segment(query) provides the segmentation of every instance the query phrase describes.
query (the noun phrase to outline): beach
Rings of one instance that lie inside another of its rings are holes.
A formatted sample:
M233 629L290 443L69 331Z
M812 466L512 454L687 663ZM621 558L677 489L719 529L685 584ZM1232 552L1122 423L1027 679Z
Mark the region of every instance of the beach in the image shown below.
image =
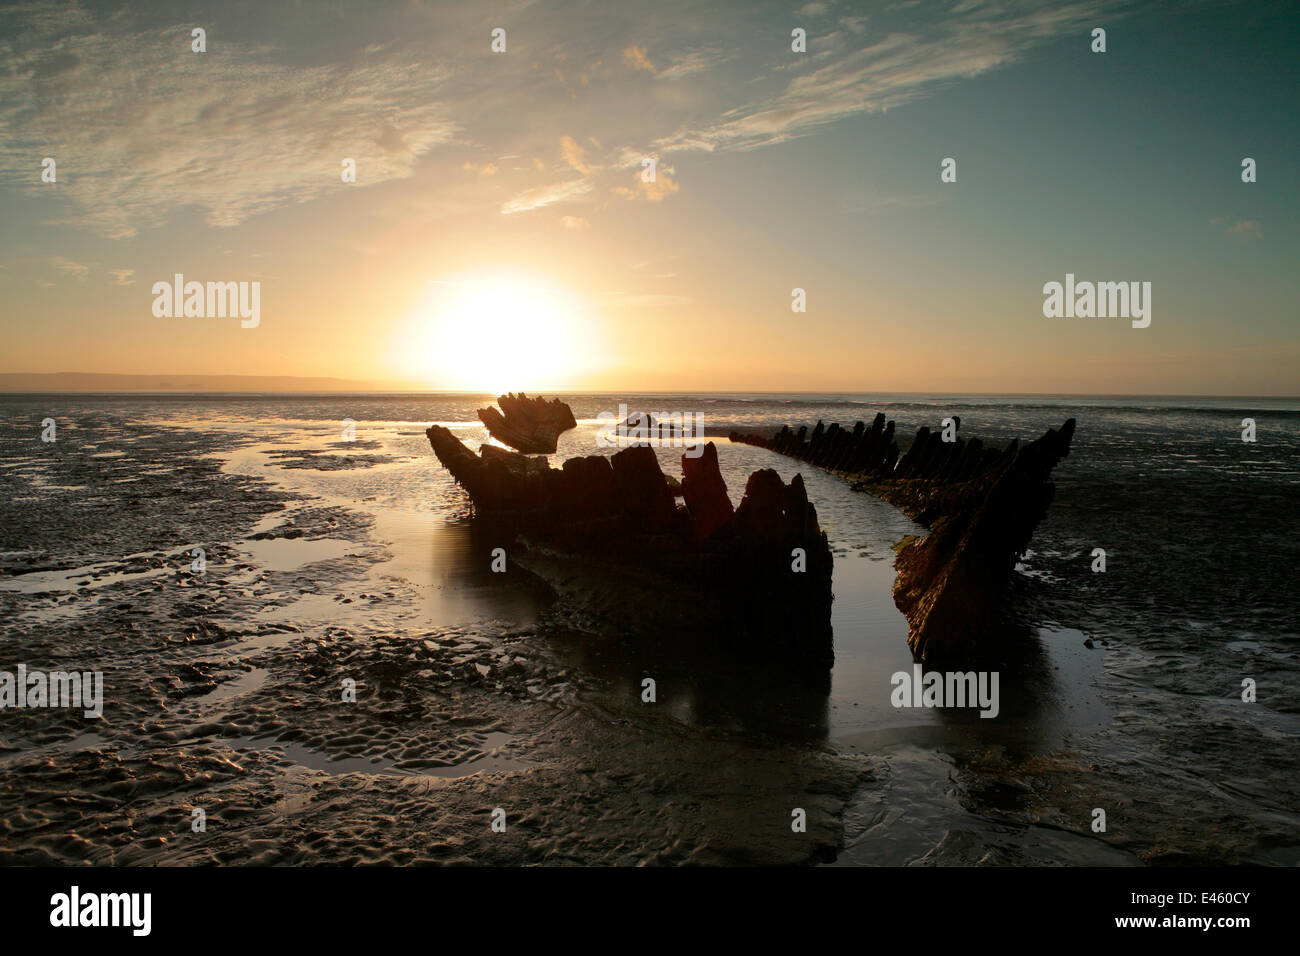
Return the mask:
M834 554L834 666L818 678L796 675L765 654L718 653L691 632L692 604L662 595L658 642L590 631L542 580L513 565L492 571L493 538L472 519L469 499L432 455L424 428L441 423L474 448L488 437L473 412L489 398L477 395L189 395L3 396L0 612L6 622L1 666L103 672L103 717L54 708L8 711L0 740L0 862L7 864L563 864L1112 865L1299 862L1295 739L1299 718L1294 527L1300 526L1300 404L1292 401L805 395L566 395L579 426L563 434L551 463L598 452L599 413L620 408L696 414L707 425L733 503L757 467L802 476ZM1035 649L1001 677L999 713L894 706L890 675L912 669L907 623L892 601L894 544L926 529L819 468L723 438L729 429L869 420L878 410L898 419L901 437L951 414L984 440L1030 439L1070 415L1079 420L1074 449L1055 472L1056 497L1015 574L1015 618ZM681 447L655 447L665 473L681 476ZM1240 420L1252 416L1263 439L1241 443ZM1106 573L1089 570L1094 547L1107 550ZM1257 701L1241 700L1242 678L1256 682ZM58 423L55 441L40 441L44 418ZM1106 831L1093 829L1094 809L1106 809Z

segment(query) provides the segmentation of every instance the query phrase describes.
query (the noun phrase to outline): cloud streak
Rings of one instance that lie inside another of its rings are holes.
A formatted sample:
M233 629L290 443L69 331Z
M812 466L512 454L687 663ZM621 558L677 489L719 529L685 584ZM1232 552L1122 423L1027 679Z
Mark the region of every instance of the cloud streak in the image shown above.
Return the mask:
M819 38L809 36L808 55L814 62L824 53L828 62L794 78L774 96L726 110L715 122L686 128L654 141L660 150L750 150L804 136L847 118L899 108L942 83L969 78L1012 63L1033 46L1090 23L1111 3L1095 0L1066 4L1045 10L1022 3L979 5L957 3L943 16L932 16L935 28L896 30L871 43L853 48L844 34L837 32ZM864 25L856 21L851 26L855 31Z
M458 128L438 101L448 71L397 51L341 64L287 68L282 53L268 46L209 43L209 53L191 53L188 30L176 27L132 33L111 20L95 24L96 32L62 33L68 21L24 16L21 8L0 16L0 51L8 67L0 76L0 168L13 179L38 183L40 158L49 154L58 161L58 183L39 194L68 203L62 221L51 203L53 221L73 222L110 237L127 237L160 224L178 209L195 206L211 226L234 226L263 211L346 187L340 181L341 160L355 158L360 186L408 177L419 157L455 136Z
M551 185L537 187L524 191L505 203L500 210L505 215L531 211L560 203L567 202L580 197L591 191L592 187L590 180L579 178Z
M488 208L510 215L567 203L584 203L588 216L611 194L660 201L679 188L661 162L661 183L629 187L622 170L640 167L641 157L693 151L742 152L807 136L847 119L899 107L943 85L1011 64L1035 45L1092 23L1114 4L1106 0L1078 0L1045 9L1017 0L992 4L949 3L941 16L903 6L866 30L860 18L835 24L832 5L810 4L808 55L789 52L788 25L764 22L745 4L721 7L716 17L735 19L734 42L722 48L684 7L649 47L640 20L613 6L586 13L600 21L579 33L563 27L579 14L521 3L510 12L512 53L490 55L486 15L473 5L399 8L391 42L371 42L312 61L267 39L251 42L214 28L205 55L190 52L189 25L155 26L165 15L92 14L75 5L24 5L0 9L0 171L49 204L45 221L117 238L131 237L192 209L211 227L235 227L268 210L434 172L411 202L427 204L454 197L473 173ZM58 184L39 184L40 158L58 160ZM340 183L340 163L356 160L357 184ZM288 5L287 23L310 23L311 15ZM557 155L564 165L537 160Z

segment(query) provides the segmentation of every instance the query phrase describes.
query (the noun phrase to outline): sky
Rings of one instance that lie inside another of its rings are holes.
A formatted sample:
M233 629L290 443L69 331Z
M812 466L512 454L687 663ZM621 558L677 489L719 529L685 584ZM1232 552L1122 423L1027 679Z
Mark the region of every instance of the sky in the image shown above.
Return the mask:
M613 2L169 2L157 3L18 3L0 7L0 371L335 377L401 387L485 390L837 391L1254 395L1300 395L1300 245L1296 178L1300 10L1289 4L1170 2ZM1044 284L1076 281L1151 282L1151 325L1135 329L1126 318L1046 318ZM259 283L257 326L233 317L158 315L155 287L181 273L187 281ZM1256 160L1256 182L1241 181L1245 157ZM1093 52L1093 29L1105 29L1106 52ZM806 52L792 50L794 28L806 31ZM940 181L946 158L955 160L955 182ZM55 160L54 183L41 180L45 158ZM807 311L791 310L799 288Z

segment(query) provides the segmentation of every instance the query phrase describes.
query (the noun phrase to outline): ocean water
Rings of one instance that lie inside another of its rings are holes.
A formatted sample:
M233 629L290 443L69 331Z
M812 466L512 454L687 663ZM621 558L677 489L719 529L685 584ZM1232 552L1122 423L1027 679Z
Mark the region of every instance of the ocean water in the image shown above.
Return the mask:
M433 458L423 429L446 423L474 447L487 438L474 413L488 395L0 396L0 608L5 622L0 667L101 668L108 673L104 718L90 730L66 713L1 711L0 858L7 862L334 862L354 860L379 839L385 863L448 859L454 846L472 862L833 862L840 865L961 864L1300 863L1296 735L1300 728L1300 400L840 395L567 395L580 426L564 435L553 461L594 452L599 413L688 411L703 416L734 502L754 468L802 474L835 553L835 665L825 682L793 681L778 668L564 631L548 619L549 591L526 573L490 571L491 540L472 521L468 499ZM894 420L903 447L918 427L960 415L963 436L1026 441L1074 416L1078 424L1071 455L1055 469L1056 498L1017 571L1014 627L1028 635L1031 654L1003 678L999 716L891 706L891 674L910 668L906 623L891 601L893 543L923 530L892 508L807 465L725 439L729 431L870 420L879 410ZM286 814L257 815L268 787L296 814L331 787L387 794L406 808L418 783L417 807L447 807L487 788L517 787L544 822L514 852L475 846L478 830L459 818L438 834L377 839L364 799L341 800L335 828L314 848L274 837ZM305 701L321 672L365 659L379 701L358 723ZM165 837L167 814L208 787L235 812L219 850ZM130 775L159 822L123 832L109 823L121 809L82 779L88 768ZM809 803L818 848L784 847L791 809ZM239 765L243 778L210 784L202 760ZM664 471L680 476L680 448L658 448ZM416 644L431 648L431 666L401 656ZM659 690L652 708L638 697L648 674ZM395 735L389 726L415 714L425 722ZM194 548L205 549L206 573L190 574ZM572 817L592 786L596 811ZM691 607L664 602L688 629ZM44 789L36 806L20 795L35 781ZM1241 441L1245 417L1256 421L1257 441ZM1094 548L1106 550L1106 572L1092 572ZM45 418L56 420L56 441L40 441ZM343 420L355 422L355 441L342 441Z

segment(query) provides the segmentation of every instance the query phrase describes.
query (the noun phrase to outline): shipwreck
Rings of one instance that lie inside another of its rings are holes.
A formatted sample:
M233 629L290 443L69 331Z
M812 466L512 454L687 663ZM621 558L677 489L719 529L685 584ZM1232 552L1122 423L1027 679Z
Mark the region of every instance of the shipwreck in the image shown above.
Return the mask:
M517 395L510 393L497 398L499 409L490 407L477 410L478 417L493 437L505 444L526 454L554 454L557 450L559 436L565 431L576 427L576 420L569 406L556 398L548 402L540 397L530 399L522 392Z
M727 634L800 660L832 661L832 554L799 474L787 484L770 468L750 474L739 506L732 505L712 441L681 456L682 479L664 475L654 448L639 442L615 454L569 458L558 468L533 451L554 452L558 435L575 421L567 404L528 398L521 393L499 399L504 415L491 408L478 413L493 436L517 452L486 443L475 453L443 426L426 430L435 455L472 498L477 519L490 525L519 563L576 603L602 631L640 623L648 633L683 630ZM1001 655L1011 638L1006 610L1016 565L1054 496L1051 471L1069 452L1075 419L1022 446L1018 439L1001 448L958 437L960 418L947 419L941 432L922 426L904 454L895 438L895 424L882 413L849 429L823 423L764 434L730 433L730 441L759 446L839 474L859 489L886 501L929 529L925 537L905 539L896 546L894 601L909 623L909 646L917 662L968 664Z
M894 599L909 623L909 645L917 661L962 663L992 657L1004 650L1006 600L1015 567L1054 496L1051 471L1068 454L1076 423L1073 418L1022 447L1017 439L1003 448L985 447L978 437L967 441L956 436L961 420L953 418L942 432L920 427L907 452L900 457L894 423L878 413L869 429L860 421L850 430L835 424L792 430L788 425L773 435L731 433L730 440L760 446L840 474L859 489L887 501L930 530L924 538L903 541L896 549Z
M426 431L436 457L472 498L476 520L488 527L518 565L542 578L600 631L636 629L659 636L708 633L710 642L732 642L749 651L770 651L783 660L828 666L833 659L831 621L833 555L798 474L787 484L770 468L750 474L740 504L734 507L719 468L716 445L708 443L697 457L683 455L681 480L664 475L654 448L640 443L613 454L570 458L554 469L546 459L485 444L475 453L445 427L434 425Z

